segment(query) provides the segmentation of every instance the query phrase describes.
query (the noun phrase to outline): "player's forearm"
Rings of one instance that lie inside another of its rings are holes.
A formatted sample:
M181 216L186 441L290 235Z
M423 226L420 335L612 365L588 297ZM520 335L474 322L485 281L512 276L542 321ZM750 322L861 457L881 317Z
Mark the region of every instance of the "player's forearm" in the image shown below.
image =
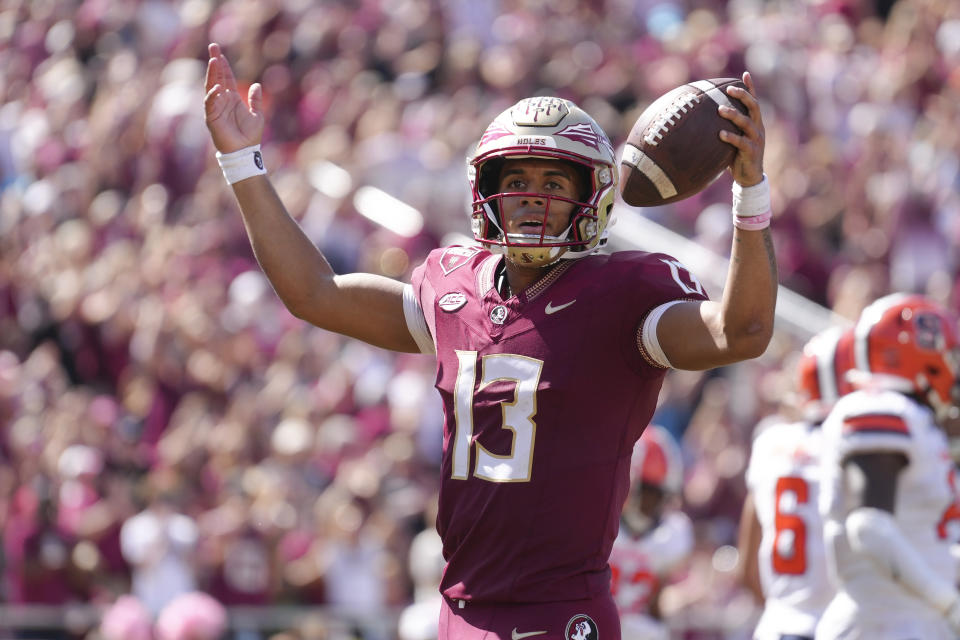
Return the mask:
M323 291L332 287L334 272L322 254L287 211L272 185L265 176L256 176L236 183L232 187L241 210L244 223L255 257L281 300L294 315L303 317L316 306L315 301L325 299Z
M778 283L776 258L769 228L753 231L735 228L728 275L722 298L722 324L728 350L737 360L757 357L764 352L772 336Z

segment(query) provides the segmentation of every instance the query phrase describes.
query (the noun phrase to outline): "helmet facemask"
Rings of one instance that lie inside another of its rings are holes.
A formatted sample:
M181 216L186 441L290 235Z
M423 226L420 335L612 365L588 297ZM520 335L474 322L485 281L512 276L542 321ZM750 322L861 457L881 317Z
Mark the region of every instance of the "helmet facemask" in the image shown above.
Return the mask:
M521 266L539 267L554 263L570 251L583 251L597 234L598 222L597 205L588 201L596 191L593 183L589 166L564 160L534 156L539 159L562 161L576 171L581 188L577 199L537 192L515 192L501 193L496 185L498 175L505 159L512 157L532 158L528 155L516 156L507 153L484 163L480 168L481 177L479 181L472 218L474 235L492 249L505 253L512 262ZM514 199L531 199L543 201L543 213L539 220L539 231L510 233L506 231L502 216L504 202ZM566 227L556 235L548 235L547 227L552 211L566 204L572 208Z

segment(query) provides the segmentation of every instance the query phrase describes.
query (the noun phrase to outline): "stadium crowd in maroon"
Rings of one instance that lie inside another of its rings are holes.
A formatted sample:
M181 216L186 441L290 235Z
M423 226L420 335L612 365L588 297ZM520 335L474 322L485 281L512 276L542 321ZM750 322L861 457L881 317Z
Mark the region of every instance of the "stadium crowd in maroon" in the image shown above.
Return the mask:
M764 103L767 134L766 169L774 189L774 227L782 284L850 318L887 290L918 290L960 308L959 100L960 23L947 0L901 0L884 20L870 3L841 2L727 9L726 3L572 2L535 10L504 2L498 12L473 2L274 3L107 3L87 2L13 3L0 12L0 243L0 523L1 604L90 602L106 606L136 587L136 543L122 543L124 523L175 521L170 567L188 587L208 592L224 604L325 604L349 612L401 608L413 595L405 558L411 537L433 523L441 419L429 358L393 355L309 328L286 313L260 274L203 129L201 105L206 43L216 38L229 52L241 79L262 79L269 112L265 153L280 194L338 271L362 269L402 278L451 233L466 234L464 153L493 114L546 86L592 113L618 144L642 108L661 93L691 79L734 76L749 67ZM698 559L674 594L674 612L713 611L742 599L730 575L717 569L715 550L734 541L750 430L788 385L777 372L804 340L782 336L759 362L711 374L677 373L668 378L656 421L684 437L686 507L698 530ZM728 177L692 199L643 214L720 252L730 243ZM351 196L360 185L374 185L417 207L426 221L420 234L401 238L356 214ZM723 638L708 628L687 637Z

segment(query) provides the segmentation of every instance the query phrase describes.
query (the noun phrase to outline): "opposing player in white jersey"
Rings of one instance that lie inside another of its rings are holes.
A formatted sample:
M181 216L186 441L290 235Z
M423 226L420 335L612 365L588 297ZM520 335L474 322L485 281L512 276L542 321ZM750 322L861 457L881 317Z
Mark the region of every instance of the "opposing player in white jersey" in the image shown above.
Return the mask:
M828 558L839 588L817 627L816 640L940 640L960 636L960 600L947 532L948 522L960 515L954 490L955 468L949 454L947 440L938 423L957 409L960 398L960 353L956 319L935 303L919 295L896 294L879 299L864 310L855 328L855 353L858 390L841 398L823 424L824 438L821 501Z
M644 431L634 448L630 467L631 483L629 496L622 512L620 529L614 543L610 558L611 572L611 588L621 619L623 640L668 640L670 631L661 620L659 597L662 588L671 575L692 553L694 541L692 524L688 516L678 509L670 506L681 490L683 474L681 451L674 438L665 428L651 423Z
M779 417L759 426L753 442L746 478L748 493L741 517L739 543L743 579L763 604L763 612L753 635L754 640L809 640L813 638L816 625L832 596L833 588L828 579L818 503L822 434L820 425L838 398L851 390L845 374L853 365L853 330L836 327L818 334L806 344L797 367L797 409L803 415L800 420Z

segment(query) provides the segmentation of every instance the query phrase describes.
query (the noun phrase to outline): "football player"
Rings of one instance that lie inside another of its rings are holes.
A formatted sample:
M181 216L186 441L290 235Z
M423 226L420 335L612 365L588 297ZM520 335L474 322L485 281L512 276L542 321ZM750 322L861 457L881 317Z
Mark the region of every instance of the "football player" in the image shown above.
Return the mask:
M799 421L776 416L757 426L746 476L748 493L741 516L739 543L742 579L763 605L763 612L753 634L754 640L812 640L817 623L833 594L833 587L828 578L824 553L822 522L818 508L822 422L838 398L853 390L845 375L853 366L853 329L834 327L818 334L805 345L797 367L796 404L802 415Z
M769 230L769 186L762 169L764 130L750 75L743 74L748 91L731 87L726 92L746 105L750 115L725 107L719 112L742 132L721 137L737 150L731 168L735 184L732 253L726 287L720 302L709 301L698 280L670 255L628 251L600 255L617 190L618 166L610 140L591 117L569 100L547 97L525 99L500 114L484 132L468 167L473 196L472 229L479 246L436 249L414 270L410 285L377 274L337 274L285 209L267 177L259 146L264 126L262 88L252 84L246 105L219 46L211 43L206 82L205 117L225 178L233 187L255 255L282 301L294 315L323 328L391 350L435 354L445 420L438 522L446 565L440 588L443 595L439 634L442 639L553 637L619 638L619 619L610 591L609 557L628 487L632 448L653 414L667 368L704 369L759 356L771 338L776 294L776 267Z
M839 587L816 629L817 640L900 640L914 638L928 640L955 638L960 634L960 599L947 531L949 523L960 515L955 492L955 468L949 454L947 440L938 423L956 411L960 395L960 346L956 319L939 306L921 295L894 294L875 301L864 310L855 327L856 390L840 399L823 424L821 500L827 556Z
M622 640L669 640L669 628L662 621L659 598L663 585L691 554L694 546L693 527L689 517L679 509L671 506L682 489L683 467L681 452L673 436L663 427L653 424L648 426L635 446L630 471L630 492L622 512L620 530L614 542L610 558L612 592L621 616Z

